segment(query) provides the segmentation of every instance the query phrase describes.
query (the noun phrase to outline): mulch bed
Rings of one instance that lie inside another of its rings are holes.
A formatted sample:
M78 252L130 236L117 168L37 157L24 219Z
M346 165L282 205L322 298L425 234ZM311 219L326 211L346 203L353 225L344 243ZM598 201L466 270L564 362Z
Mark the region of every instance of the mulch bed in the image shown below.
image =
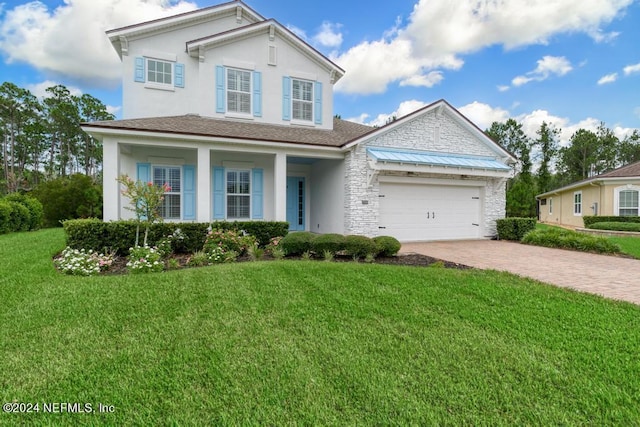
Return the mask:
M400 265L422 267L428 267L434 264L445 268L460 269L469 269L473 267L442 260L420 254L410 253L408 254L401 254L391 257L378 257L373 263L379 264ZM117 257L109 269L104 275L110 275L127 274L126 264L127 262L127 257ZM190 255L186 254L177 254L172 257L178 261L179 267L174 269L192 268L187 265ZM340 256L336 256L333 262L356 262L350 257ZM246 255L237 259L237 262L250 262L250 260ZM273 260L268 254L262 259L266 261ZM285 259L293 260L300 259L300 257L289 257ZM315 261L321 262L323 259L315 259ZM365 262L363 260L359 260L360 264Z

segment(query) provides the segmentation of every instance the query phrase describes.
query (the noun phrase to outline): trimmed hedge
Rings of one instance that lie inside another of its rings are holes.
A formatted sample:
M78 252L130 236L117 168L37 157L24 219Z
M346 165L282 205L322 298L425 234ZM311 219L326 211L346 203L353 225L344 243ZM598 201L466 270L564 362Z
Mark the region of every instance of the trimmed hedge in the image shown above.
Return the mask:
M636 223L640 223L640 216L583 216L583 220L585 228L592 228L593 224L601 222Z
M36 230L40 228L42 224L43 220L43 212L44 212L42 203L38 200L32 197L23 194L17 193L13 193L7 196L2 200L16 202L22 205L28 209L29 213L28 230Z
M311 251L311 245L317 235L313 233L305 231L295 232L289 233L280 241L279 246L281 246L286 255L300 255L307 251Z
M363 258L369 255L376 257L381 250L375 241L369 237L357 235L349 235L345 237L345 242L344 249L347 255L359 258Z
M244 231L248 234L253 235L261 246L266 246L272 238L285 236L288 232L288 223L284 222L253 221L239 222L231 222L222 221L209 223L155 223L150 226L148 240L148 244L152 246L157 244L160 240L180 229L184 239L173 241L173 249L178 253L193 253L202 250L209 228L227 230ZM133 221L126 221L104 222L99 219L77 219L64 221L63 225L67 240L67 245L75 249L81 249L99 251L114 251L120 255L127 255L130 248L134 246L137 222ZM140 239L142 239L145 225L141 224L140 229Z
M379 255L390 257L391 256L395 256L401 248L401 243L395 238L391 236L378 236L373 238L374 241L378 246Z
M497 227L498 239L505 240L520 241L524 235L536 228L537 219L535 218L508 217L508 218L499 219L496 221Z
M589 229L605 230L610 231L619 231L636 232L640 232L640 223L634 222L598 222L590 225Z
M564 229L554 227L547 229L537 229L526 234L522 239L522 243L527 244L554 248L569 249L587 252L604 253L618 253L621 251L620 247L607 238L600 236L595 236Z
M8 202L0 199L0 234L4 234L13 231L11 227L10 221L12 210L12 205Z
M11 206L11 211L9 219L9 226L11 230L16 232L27 231L28 232L31 220L31 214L28 208L22 204L16 201L10 200L6 202Z
M321 256L327 251L335 254L345 249L345 236L341 234L333 233L324 234L318 235L312 240L311 245L311 250L317 255Z

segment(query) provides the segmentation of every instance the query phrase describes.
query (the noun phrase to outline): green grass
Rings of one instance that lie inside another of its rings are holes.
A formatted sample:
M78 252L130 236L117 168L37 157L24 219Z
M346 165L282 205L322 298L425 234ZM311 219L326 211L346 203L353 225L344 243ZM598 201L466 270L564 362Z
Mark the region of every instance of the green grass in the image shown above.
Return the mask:
M113 414L0 414L0 425L187 425L298 424L321 425L437 424L454 425L635 425L640 418L640 307L543 285L508 274L489 271L433 269L364 264L293 261L241 263L147 275L82 278L59 275L53 268L50 257L65 245L61 229L0 236L0 402L74 402L115 405Z
M640 259L640 238L636 237L607 237L607 239L618 245L621 249L621 253ZM557 229L561 227L559 227L547 224L538 223L536 227L537 230L542 230Z

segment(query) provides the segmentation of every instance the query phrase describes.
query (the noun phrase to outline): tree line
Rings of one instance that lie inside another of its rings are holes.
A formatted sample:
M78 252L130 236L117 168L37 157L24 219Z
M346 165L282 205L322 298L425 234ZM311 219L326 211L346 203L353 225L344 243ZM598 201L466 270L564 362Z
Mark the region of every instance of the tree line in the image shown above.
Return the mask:
M88 94L78 96L72 95L69 89L62 85L56 85L46 89L46 96L40 99L28 90L9 82L4 82L0 87L0 140L2 144L0 155L0 195L17 192L30 191L43 182L80 173L98 181L102 162L102 147L98 141L81 130L80 123L100 120L114 120L114 115L108 112L105 105L98 99Z
M572 183L589 178L630 163L640 161L640 134L637 129L631 134L620 140L602 121L595 132L579 128L571 137L567 146L560 146L559 137L561 129L555 127L551 124L543 122L537 131L534 139L525 135L522 124L513 119L509 119L505 122L494 122L485 133L517 157L518 161L515 167L515 175L507 184L507 216L532 217L537 216L535 196Z

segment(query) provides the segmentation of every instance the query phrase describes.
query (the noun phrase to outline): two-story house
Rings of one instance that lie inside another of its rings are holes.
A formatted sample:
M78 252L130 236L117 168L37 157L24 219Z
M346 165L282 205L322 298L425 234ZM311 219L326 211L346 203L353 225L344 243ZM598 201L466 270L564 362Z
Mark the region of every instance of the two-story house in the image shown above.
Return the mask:
M505 216L505 183L511 172L512 155L499 146L443 99L379 129L334 118L333 86L346 72L274 19L266 19L239 0L106 32L121 60L123 73L123 120L88 123L82 128L103 142L104 219L108 221L131 216L116 179L123 174L157 184L168 183L171 188L161 208L165 220L209 222L216 220L249 220L256 219L288 221L292 230L395 236L403 241L486 237L495 234L495 219Z

